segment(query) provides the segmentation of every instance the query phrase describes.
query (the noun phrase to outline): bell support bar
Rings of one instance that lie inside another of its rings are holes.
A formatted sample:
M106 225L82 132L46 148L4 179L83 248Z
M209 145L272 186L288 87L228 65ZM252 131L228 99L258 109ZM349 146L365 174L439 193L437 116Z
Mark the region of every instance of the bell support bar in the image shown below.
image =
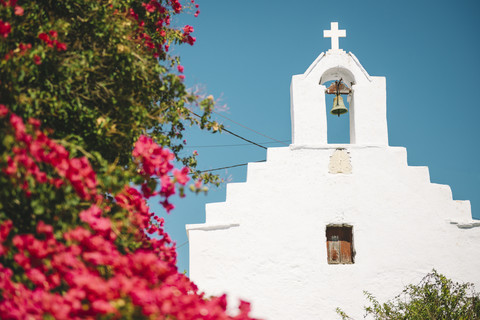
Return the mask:
M326 90L326 93L329 94L347 94L351 93L351 89L345 84L342 81L342 77L340 80L336 81L329 86Z

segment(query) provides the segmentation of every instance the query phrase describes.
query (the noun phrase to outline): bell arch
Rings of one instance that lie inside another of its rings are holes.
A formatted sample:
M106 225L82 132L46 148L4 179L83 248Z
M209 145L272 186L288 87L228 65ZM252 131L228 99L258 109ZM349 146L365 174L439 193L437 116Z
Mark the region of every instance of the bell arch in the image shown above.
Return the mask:
M351 87L350 83L351 84L355 84L355 77L353 73L348 69L342 66L338 66L325 70L323 73L320 77L319 84L324 84L324 83L342 78L345 83Z
M354 55L340 50L321 53L304 74L292 76L291 88L292 145L300 146L320 146L328 144L327 134L327 119L326 88L325 83L332 80L338 80L342 78L351 90L348 101L350 105L349 120L350 144L384 146L388 145L388 140L386 116L386 82L384 77L373 77L368 74Z
M320 76L319 85L325 88L325 102L326 110L325 110L327 119L325 124L327 137L327 143L331 143L332 134L328 132L332 124L335 122L343 121L344 119L333 119L334 116L330 114L330 109L334 95L327 94L327 88L326 84L335 81L343 80L341 81L347 85L351 92L346 97L346 102L348 105L348 113L340 116L339 118L342 118L348 116L348 142L340 142L336 141L332 143L341 143L354 144L356 143L355 128L355 111L353 95L354 95L353 88L356 82L354 74L348 69L342 66L338 66L325 70L324 73ZM340 123L340 127L345 125Z

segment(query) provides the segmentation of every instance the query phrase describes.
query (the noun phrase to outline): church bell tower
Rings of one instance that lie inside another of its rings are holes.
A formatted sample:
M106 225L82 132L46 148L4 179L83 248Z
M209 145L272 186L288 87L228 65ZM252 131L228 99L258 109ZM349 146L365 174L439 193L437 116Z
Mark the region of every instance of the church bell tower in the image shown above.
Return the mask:
M353 53L340 50L339 37L346 37L346 30L338 30L338 23L334 22L324 35L332 40L331 50L321 53L304 73L292 77L291 94L292 144L288 147L268 148L266 163L249 163L246 183L228 183L226 202L206 204L206 223L186 226L190 244L190 277L207 295L228 294L230 305L236 306L239 299L251 301L254 317L270 320L311 319L339 319L335 311L338 306L355 319L363 319L364 290L372 293L381 301L393 298L407 284L417 282L434 268L439 272L456 281L471 282L480 288L480 221L471 219L470 201L453 200L450 186L431 183L428 168L408 166L406 148L388 146L386 107L386 77L370 76ZM332 92L337 98L333 114L350 118L350 144L328 144L326 100L331 101ZM345 95L350 105L347 114L339 101L341 95Z

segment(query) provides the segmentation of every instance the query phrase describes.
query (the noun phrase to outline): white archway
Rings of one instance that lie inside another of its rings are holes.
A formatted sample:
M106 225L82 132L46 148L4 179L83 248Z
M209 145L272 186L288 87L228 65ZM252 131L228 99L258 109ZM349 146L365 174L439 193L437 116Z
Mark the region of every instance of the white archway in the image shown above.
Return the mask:
M351 71L343 67L340 66L328 69L320 77L319 83L321 86L327 88L334 81L342 80L352 91L347 96L343 95L344 101L349 110L348 114L340 116L338 119L333 118L330 112L330 108L334 96L325 94L326 117L327 117L326 125L327 137L327 143L331 144L332 143L336 144L341 143L354 144L356 143L355 134L355 117L353 93L352 89L355 84L355 77ZM347 128L345 126L344 120L345 115L349 117ZM344 133L333 133L338 130L342 131L347 129L348 135ZM331 126L337 126L334 128Z

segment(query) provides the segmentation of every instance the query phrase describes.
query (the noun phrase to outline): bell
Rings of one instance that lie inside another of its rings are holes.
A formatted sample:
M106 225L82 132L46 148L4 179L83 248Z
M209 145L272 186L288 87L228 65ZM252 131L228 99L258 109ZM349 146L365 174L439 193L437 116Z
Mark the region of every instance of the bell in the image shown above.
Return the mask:
M341 95L336 95L333 102L333 106L330 112L331 114L340 116L340 115L348 112L348 110L345 106L342 98Z

